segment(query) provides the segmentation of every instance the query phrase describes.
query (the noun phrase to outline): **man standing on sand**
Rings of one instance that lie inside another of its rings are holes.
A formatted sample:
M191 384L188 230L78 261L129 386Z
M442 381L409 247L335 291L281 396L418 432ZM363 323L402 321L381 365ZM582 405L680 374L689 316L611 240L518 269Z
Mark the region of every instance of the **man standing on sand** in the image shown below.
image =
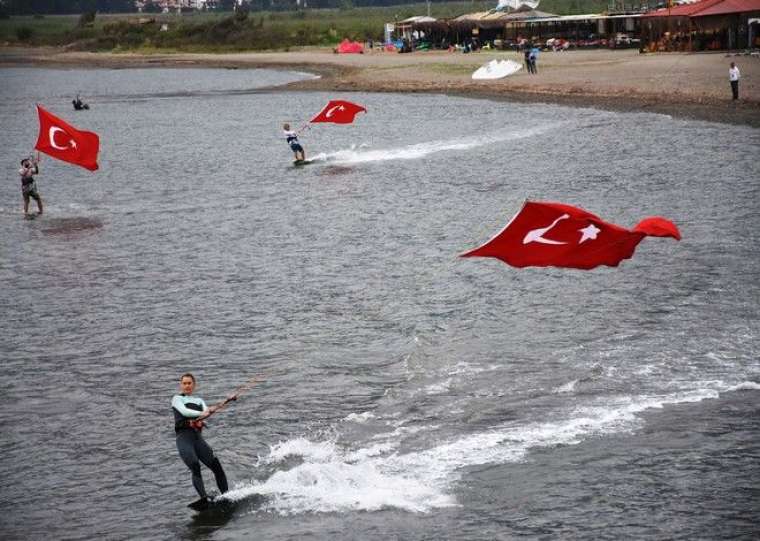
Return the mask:
M730 62L729 79L732 91L733 96L732 100L738 100L739 96L739 86L740 72L738 67L734 62Z
M524 52L524 60L526 68L529 74L533 73L532 69L531 58L531 51L532 47L531 45L526 43L525 45Z
M531 49L529 55L529 62L531 67L531 71L533 74L537 74L537 64L538 48L531 47Z

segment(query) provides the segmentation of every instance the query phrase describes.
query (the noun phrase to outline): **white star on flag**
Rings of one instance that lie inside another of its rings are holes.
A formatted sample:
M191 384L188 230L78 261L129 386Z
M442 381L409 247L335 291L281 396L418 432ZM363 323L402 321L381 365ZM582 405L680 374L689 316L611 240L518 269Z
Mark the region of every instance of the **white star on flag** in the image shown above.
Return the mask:
M596 240L598 233L602 231L593 224L589 224L588 226L578 230L583 233L579 243L580 244L589 239Z

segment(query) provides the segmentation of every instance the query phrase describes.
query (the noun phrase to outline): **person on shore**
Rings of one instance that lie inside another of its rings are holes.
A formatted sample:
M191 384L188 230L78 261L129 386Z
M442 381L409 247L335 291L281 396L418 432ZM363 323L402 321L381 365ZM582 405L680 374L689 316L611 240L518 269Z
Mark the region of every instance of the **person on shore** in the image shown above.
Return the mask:
M19 176L20 174L23 200L23 211L25 217L29 217L29 204L31 198L35 199L38 209L38 214L43 214L43 204L39 194L34 176L39 173L39 165L40 157L38 152L35 158L31 157L22 159L20 163Z
M533 74L537 74L537 65L538 49L533 47L531 47L529 57L530 67L531 65L531 71Z
M524 60L526 69L528 73L532 73L532 66L530 60L530 53L531 49L530 45L526 44L524 50Z
M287 142L294 153L296 161L306 161L305 152L298 140L298 136L297 132L290 129L290 125L286 122L283 126L283 133L285 137Z
M196 384L195 377L190 373L184 373L180 379L180 393L173 397L171 403L175 422L176 444L180 457L192 473L192 483L200 498L189 506L198 509L209 507L209 499L204 486L200 466L201 462L213 472L217 486L221 494L227 492L228 484L226 476L221 464L211 448L202 436L203 420L216 410L217 406L208 407L201 398L193 396Z
M739 96L739 80L741 75L738 66L736 66L735 62L731 62L729 72L729 79L732 91L733 100L738 100Z

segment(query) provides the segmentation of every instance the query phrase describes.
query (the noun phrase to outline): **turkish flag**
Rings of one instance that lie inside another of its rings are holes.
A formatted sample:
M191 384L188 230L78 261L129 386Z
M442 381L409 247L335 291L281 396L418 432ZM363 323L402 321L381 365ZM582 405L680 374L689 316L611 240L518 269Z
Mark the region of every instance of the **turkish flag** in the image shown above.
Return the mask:
M365 108L359 105L347 101L339 100L332 100L309 122L314 123L325 122L341 124L348 124L353 122L356 115L360 112L366 112Z
M590 269L601 265L616 266L624 259L631 258L638 243L646 236L681 238L678 228L670 221L660 217L646 218L631 230L604 221L583 209L560 203L527 201L518 213L499 234L480 247L461 255L461 257L495 257L514 267L541 266L551 266L584 269Z
M45 153L60 160L82 166L91 171L98 170L97 158L99 147L99 138L96 133L85 131L80 131L37 105L40 125L40 129L35 149Z

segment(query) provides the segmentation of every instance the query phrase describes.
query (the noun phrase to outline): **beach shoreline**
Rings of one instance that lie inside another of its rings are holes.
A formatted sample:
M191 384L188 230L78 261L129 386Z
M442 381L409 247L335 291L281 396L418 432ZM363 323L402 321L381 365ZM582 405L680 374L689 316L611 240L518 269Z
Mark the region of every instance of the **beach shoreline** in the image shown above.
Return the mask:
M469 77L476 68L494 58L520 61L519 53L488 51L466 54L437 51L403 54L376 52L359 55L338 55L323 47L288 52L200 53L96 53L68 51L62 48L31 49L0 47L0 66L79 67L119 69L138 68L205 67L235 69L269 68L308 72L320 76L277 88L292 91L387 92L394 93L434 93L502 101L545 103L628 112L651 112L684 118L760 127L760 58L722 53L701 54L687 53L641 54L634 50L615 51L603 50L540 53L537 75L529 75L523 69L513 76L494 81L474 81ZM734 60L742 70L741 99L736 102L731 100L727 66Z

